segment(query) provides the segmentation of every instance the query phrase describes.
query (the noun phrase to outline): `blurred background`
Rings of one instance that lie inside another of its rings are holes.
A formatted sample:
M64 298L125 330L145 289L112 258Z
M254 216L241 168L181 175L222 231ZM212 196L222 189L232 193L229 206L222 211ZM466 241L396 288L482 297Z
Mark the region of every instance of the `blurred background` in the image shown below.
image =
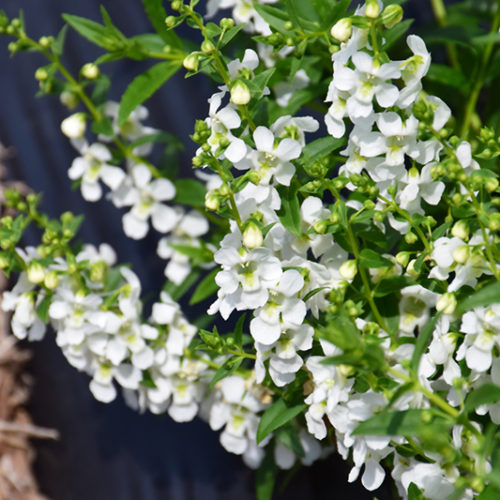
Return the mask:
M35 381L30 411L37 424L58 429L61 434L60 442L37 442L36 473L43 493L53 500L222 500L254 498L254 473L246 468L239 457L227 453L218 442L218 436L202 421L179 425L166 417L138 414L126 407L120 399L107 405L96 402L88 390L88 377L71 368L49 334L40 344L29 346L35 352L30 368ZM37 68L46 63L40 55L21 53L11 60L7 48L8 38L0 39L0 143L13 148L13 156L9 162L11 178L25 181L37 192L43 192L42 209L53 217L67 210L86 216L80 235L84 241L96 244L106 241L116 249L120 262L130 262L142 281L145 294L154 294L161 287L164 264L155 255L157 237L152 230L146 239L136 242L123 237L120 213L104 200L94 204L85 203L78 191L73 191L66 172L76 154L58 127L68 113L55 96L34 98L39 86L33 76ZM104 4L115 24L128 36L151 30L139 0L91 0L72 2L61 0L2 0L1 6L11 18L24 9L28 33L35 39L42 35L56 34L63 25L61 13L66 12L100 21L99 4ZM179 158L181 169L189 172L195 146L187 136L192 133L195 119L205 119L208 110L207 99L213 91L211 84L201 75L185 80L181 71L155 96L146 103L150 111L149 125L163 129L181 138L185 148ZM393 497L386 483L377 492L367 493L360 484L346 485L348 466L339 458L332 457L298 473L285 491L275 498L300 499L318 499L326 497L385 500ZM101 51L69 29L64 59L65 63L75 75L83 64L97 58ZM117 100L132 78L147 67L137 62L123 61L112 65L113 94ZM405 5L406 15L416 18L416 26L432 18L428 1L414 0ZM202 0L200 10L205 11Z

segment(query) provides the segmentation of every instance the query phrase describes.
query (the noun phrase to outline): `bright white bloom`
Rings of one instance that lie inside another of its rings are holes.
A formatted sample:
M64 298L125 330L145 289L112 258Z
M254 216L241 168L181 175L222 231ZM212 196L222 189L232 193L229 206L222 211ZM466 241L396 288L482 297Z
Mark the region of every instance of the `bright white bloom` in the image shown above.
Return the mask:
M72 143L79 152L81 156L74 159L68 173L69 179L74 180L81 179L81 185L80 187L83 198L88 201L96 201L100 199L102 195L102 189L98 181L101 180L112 190L116 190L125 178L125 173L121 168L107 164L111 159L111 154L108 148L102 144L96 143L89 145L85 140L73 140Z
M147 165L139 164L132 168L131 175L121 187L112 193L112 199L116 207L132 206L131 210L123 216L122 221L125 234L134 239L141 239L145 237L149 229L148 221L150 217L153 228L162 233L168 232L174 228L178 220L177 211L161 202L172 200L176 194L175 187L169 179L159 178L151 181L152 175Z
M399 304L400 320L399 327L402 332L412 335L416 327L421 328L427 323L430 318L430 309L435 306L439 295L419 285L415 285L406 287L401 290L402 297Z

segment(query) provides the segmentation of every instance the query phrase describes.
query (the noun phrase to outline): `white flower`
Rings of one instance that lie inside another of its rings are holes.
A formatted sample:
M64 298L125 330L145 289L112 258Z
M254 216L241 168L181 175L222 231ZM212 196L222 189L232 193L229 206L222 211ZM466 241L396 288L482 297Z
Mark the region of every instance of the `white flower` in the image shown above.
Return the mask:
M84 113L75 113L62 121L61 126L61 130L68 138L73 139L80 139L84 136L86 128L86 119Z
M102 195L102 189L98 181L101 180L112 190L117 189L125 177L125 173L121 168L107 164L111 159L111 154L106 146L99 143L95 143L89 146L87 142L82 140L73 140L73 144L82 156L75 158L67 174L71 180L76 180L81 178L81 185L80 187L83 198L88 201L96 201L100 199Z
M295 140L287 138L281 140L278 145L272 130L259 125L253 133L253 137L256 147L256 151L252 151L248 157L235 164L235 167L241 170L252 168L258 172L261 176L261 183L269 184L272 177L277 183L288 186L295 172L295 167L290 161L299 158L302 149L300 143Z
M399 327L400 331L409 334L413 334L415 328L422 328L430 318L430 308L435 306L439 295L419 285L414 285L401 289L401 295L402 295L399 306L400 318Z
M273 89L275 93L276 97L276 101L278 105L282 107L286 107L289 103L295 91L305 88L309 85L310 79L307 74L303 69L299 69L295 74L291 82L287 81L278 82Z
M305 133L311 133L316 132L319 128L319 122L310 116L298 117L293 117L289 115L285 116L282 116L275 121L271 127L271 131L275 134L276 137L283 138L287 137L298 141L303 148L305 145Z
M169 179L159 178L151 181L152 175L147 165L140 164L132 167L131 176L120 188L113 192L112 197L114 204L119 207L132 205L132 209L122 217L124 233L132 239L141 239L145 237L149 229L148 221L150 217L153 227L161 233L169 232L176 225L178 218L177 211L161 202L174 199L176 189Z

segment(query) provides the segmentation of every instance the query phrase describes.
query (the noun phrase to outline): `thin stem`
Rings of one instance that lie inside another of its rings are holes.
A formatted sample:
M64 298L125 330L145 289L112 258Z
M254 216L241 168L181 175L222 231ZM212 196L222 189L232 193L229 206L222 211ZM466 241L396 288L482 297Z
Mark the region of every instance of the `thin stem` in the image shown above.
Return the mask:
M443 28L448 25L447 18L447 12L443 0L430 0L433 12L437 22L439 26ZM460 65L458 56L455 45L451 43L447 43L446 48L450 62L453 68L460 71Z
M469 132L471 122L476 109L477 102L484 84L491 55L495 44L495 40L492 40L487 46L485 50L478 70L476 76L473 80L475 83L465 106L464 115L460 132L460 136L466 138ZM491 35L498 31L500 24L500 9L497 4L497 9L495 14L490 32Z
M380 53L378 45L376 29L376 23L374 19L371 23L370 29L370 33L371 37L372 47L374 51L375 57L378 61L380 58Z

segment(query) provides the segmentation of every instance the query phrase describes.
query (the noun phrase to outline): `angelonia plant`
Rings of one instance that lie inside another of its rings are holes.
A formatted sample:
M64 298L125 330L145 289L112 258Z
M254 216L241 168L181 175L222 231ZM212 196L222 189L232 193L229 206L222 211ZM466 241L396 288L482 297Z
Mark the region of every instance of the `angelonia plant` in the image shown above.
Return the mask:
M19 277L13 289L3 296L2 309L12 312L12 332L20 339L41 340L48 324L69 363L90 376L90 390L97 400L108 403L120 392L131 408L167 414L180 423L200 417L219 433L221 444L257 471L257 495L260 500L271 498L277 470L311 464L330 453L338 453L352 465L347 481L360 480L367 490L377 490L387 476L393 479L395 499L500 499L500 231L498 164L500 145L495 126L495 92L481 92L498 77L500 8L498 1L461 2L447 12L441 0L430 1L440 29L428 33L443 63L433 63L423 38L410 33L401 4L371 0L354 5L348 0L208 0L206 16L194 10L198 2L142 0L155 32L127 38L102 8L102 23L64 14L66 25L57 37L29 38L22 15L14 20L0 13L0 32L11 37L10 52L35 51L48 61L35 72L42 94L57 94L71 113L60 126L78 153L67 174L87 202L105 197L123 212L123 230L128 237L140 240L152 229L159 233L157 255L166 261L164 287L152 307L142 309L140 280L128 266L118 265L112 247L84 245L75 239L81 219L68 212L53 220L41 212L39 196L7 192L0 232L0 268ZM191 139L198 145L192 177L177 179L171 164L154 160L154 143L177 149L179 140L147 124L148 112L142 104L178 71L215 82L204 118L196 121ZM119 102L108 101L107 63L122 58L159 61L131 82ZM67 25L103 49L103 55L73 76L62 63ZM40 246L22 248L22 234L32 224L40 229ZM182 23L193 29L198 45L175 34ZM465 25L460 40L447 27L453 15ZM195 315L189 307L204 302L208 315ZM232 17L220 18L220 9L232 9Z

